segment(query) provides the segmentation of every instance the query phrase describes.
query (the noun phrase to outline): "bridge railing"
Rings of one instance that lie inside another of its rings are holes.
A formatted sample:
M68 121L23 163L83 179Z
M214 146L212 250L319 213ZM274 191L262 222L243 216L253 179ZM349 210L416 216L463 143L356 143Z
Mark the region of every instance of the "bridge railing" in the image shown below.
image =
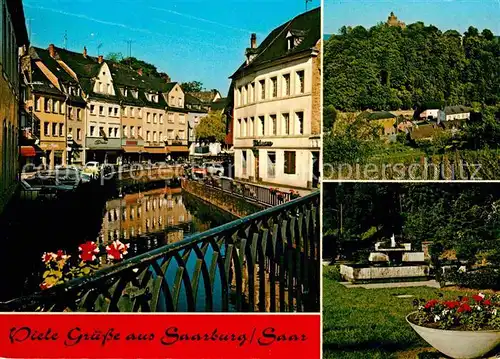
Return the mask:
M180 242L160 247L101 270L88 277L79 278L32 295L0 303L0 311L56 311L123 312L203 312L250 311L273 312L319 312L320 275L319 222L319 192L309 195L189 237Z
M225 178L207 177L203 182L205 186L215 188L238 197L241 197L247 200L259 203L270 207L279 205L290 201L292 196L290 192L274 191L269 188Z

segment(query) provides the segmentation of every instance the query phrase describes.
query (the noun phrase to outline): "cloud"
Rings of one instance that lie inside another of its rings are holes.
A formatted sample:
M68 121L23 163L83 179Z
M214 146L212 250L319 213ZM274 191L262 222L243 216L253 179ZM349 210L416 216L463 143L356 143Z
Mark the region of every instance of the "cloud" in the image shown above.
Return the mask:
M198 17L192 15L179 12L173 10L155 7L149 7L150 9L165 12L184 17L194 20L200 21L233 30L248 33L256 32L254 31L242 28L235 27L211 20Z
M153 34L151 31L144 29L132 27L121 23L112 22L98 19L82 14L73 13L57 9L42 7L44 6L36 6L30 5L25 3L24 6L28 8L36 9L41 10L48 11L68 16L76 17L82 19L106 25L114 26L119 27L133 31L145 33L149 34Z
M177 36L171 36L160 33L154 32L146 29L134 27L129 26L125 24L103 20L91 17L84 14L73 13L57 9L49 8L41 6L36 6L24 3L24 7L40 10L48 11L66 16L70 16L82 19L101 24L123 28L131 31L143 33L150 35L181 40L182 43L189 43L197 45L206 45L212 47L228 50L230 49L226 46L215 44L211 44L206 42L196 41L181 39Z

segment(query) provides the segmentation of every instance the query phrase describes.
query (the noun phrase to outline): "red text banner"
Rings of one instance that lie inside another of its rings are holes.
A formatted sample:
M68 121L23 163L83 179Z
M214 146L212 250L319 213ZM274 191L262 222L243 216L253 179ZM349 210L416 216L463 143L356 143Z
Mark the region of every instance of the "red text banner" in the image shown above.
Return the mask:
M244 315L238 314L208 315L187 315L89 314L0 314L0 357L5 358L180 358L307 358L320 359L320 315Z

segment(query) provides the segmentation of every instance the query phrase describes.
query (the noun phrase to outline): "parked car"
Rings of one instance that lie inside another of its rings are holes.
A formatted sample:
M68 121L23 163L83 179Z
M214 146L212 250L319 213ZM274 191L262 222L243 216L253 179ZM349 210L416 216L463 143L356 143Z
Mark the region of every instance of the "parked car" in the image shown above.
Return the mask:
M203 166L197 165L193 165L191 168L191 173L194 178L202 178L206 176L207 174L207 169Z
M100 173L101 169L100 163L95 161L91 161L86 163L84 168L82 172L87 173L93 176L93 177L97 177Z
M221 163L213 162L208 162L210 163L206 163L205 166L207 170L207 174L211 175L212 176L218 176L220 177L224 175L224 167Z

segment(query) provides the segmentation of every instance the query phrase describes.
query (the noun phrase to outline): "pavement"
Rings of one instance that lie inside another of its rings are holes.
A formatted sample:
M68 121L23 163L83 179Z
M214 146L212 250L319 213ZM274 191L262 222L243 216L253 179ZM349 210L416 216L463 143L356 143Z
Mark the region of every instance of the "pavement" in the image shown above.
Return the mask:
M313 192L313 190L298 189L294 187L290 187L281 185L274 185L268 184L270 185L259 184L251 182L247 182L239 180L238 181L238 182L251 184L252 185L265 188L277 188L279 191L284 192L288 192L293 189L294 191L298 192L301 197L305 196Z
M414 287L422 287L441 288L438 282L434 280L429 280L427 281L401 282L381 283L354 284L347 282L340 282L347 288L355 288L376 289L399 288Z

